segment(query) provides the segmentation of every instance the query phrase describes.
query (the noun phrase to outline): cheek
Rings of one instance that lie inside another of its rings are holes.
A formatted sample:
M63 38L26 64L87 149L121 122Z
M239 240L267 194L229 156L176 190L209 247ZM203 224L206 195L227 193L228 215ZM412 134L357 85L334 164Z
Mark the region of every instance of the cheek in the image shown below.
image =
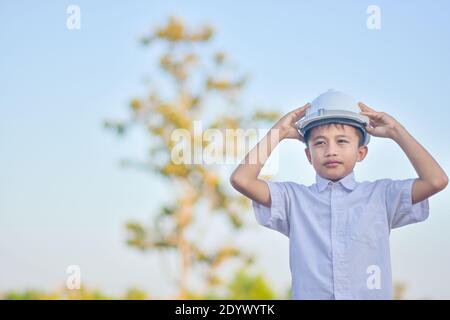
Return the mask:
M352 147L351 148L347 148L344 153L346 158L350 160L357 160L358 156L358 150Z
M315 150L310 153L311 155L311 161L313 164L316 163L321 162L322 158L323 158L321 152L319 151Z

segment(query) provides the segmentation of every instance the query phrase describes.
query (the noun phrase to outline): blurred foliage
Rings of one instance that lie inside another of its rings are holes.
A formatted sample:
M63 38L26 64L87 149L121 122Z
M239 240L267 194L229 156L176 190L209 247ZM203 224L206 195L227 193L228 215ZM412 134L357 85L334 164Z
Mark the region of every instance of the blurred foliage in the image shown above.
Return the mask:
M278 296L270 287L262 275L249 273L248 269L243 268L236 271L232 280L226 286L225 293L219 294L213 290L202 295L195 292L188 291L186 295L186 299L205 300L203 299L248 300L290 299L290 287L283 296ZM10 291L0 295L0 299L9 300L111 300L115 299L128 300L147 300L153 298L146 292L136 287L130 288L121 296L114 297L97 289L90 289L83 287L78 290L70 290L63 288L49 292L45 292L41 290L27 289L20 291ZM394 282L394 300L401 300L405 299L405 292L408 286L403 282ZM421 299L427 299L426 297Z
M89 289L84 286L77 290L70 290L63 288L49 292L45 292L41 290L30 289L26 289L22 291L11 291L4 294L0 294L0 299L9 300L112 300L116 299L125 300L147 300L152 298L145 291L135 287L129 289L121 296L115 297L102 292L97 289ZM233 279L228 285L224 294L218 294L213 291L200 295L198 293L189 291L185 294L187 299L271 299L275 299L275 294L270 288L261 275L251 275L244 269L239 269L235 274Z
M265 121L271 122L279 117L278 113L258 107L248 108L241 105L240 96L250 77L239 73L227 54L221 50L206 50L215 33L213 26L207 25L195 29L188 27L179 17L170 17L167 21L139 39L144 46L157 56L153 62L156 70L148 84L148 94L143 97L133 97L129 104L130 116L125 119L105 121L105 127L123 136L133 127L141 128L149 139L148 160L143 162L123 161L125 165L134 166L156 174L163 178L167 192L171 195L172 201L161 205L160 210L152 215L151 224L145 225L139 221L129 221L126 225L128 245L141 251L159 254L175 253L179 259L178 269L173 276L178 288L175 298L212 295L215 289L219 291L227 286L219 272L227 262L234 263L235 268L245 268L253 263L254 257L234 243L235 236L244 226L243 213L249 211L249 201L229 187L229 176L221 174L222 165L199 163L174 163L172 157L172 152L176 142L171 138L175 129L183 129L190 134L193 155L218 141L206 141L203 137L196 143L199 133L194 130L196 120L201 120L202 130L215 129L223 133L224 146L220 151L224 160L231 156L235 160L241 146L235 144L230 147L229 142L239 129L257 128ZM205 211L210 213L210 219L221 215L228 220L229 240L223 240L221 245L206 249L204 235L194 229L199 224L210 224L200 214ZM243 289L251 296L270 296L262 278L248 279L247 285L256 281L255 287L241 287L235 282L232 295L239 296L237 289ZM193 292L189 285L193 277L203 287ZM237 281L245 278L241 273Z
M108 300L113 299L113 297L102 292L98 289L89 289L83 286L79 289L75 290L70 290L64 287L54 290L50 292L44 292L43 290L27 289L20 291L13 291L0 295L2 299L9 300ZM129 292L122 298L126 299Z
M268 285L261 274L252 276L247 273L245 269L241 269L236 275L233 281L229 285L229 294L226 299L240 300L245 299L255 300L262 299L276 299L276 296L274 292Z

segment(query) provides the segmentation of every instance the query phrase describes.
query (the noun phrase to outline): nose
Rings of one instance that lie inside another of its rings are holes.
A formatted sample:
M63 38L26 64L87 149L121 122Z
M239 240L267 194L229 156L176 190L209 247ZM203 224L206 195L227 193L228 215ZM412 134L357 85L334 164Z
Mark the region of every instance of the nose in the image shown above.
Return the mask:
M331 142L331 143L328 144L326 149L325 154L327 156L335 156L337 155L336 148L335 144Z

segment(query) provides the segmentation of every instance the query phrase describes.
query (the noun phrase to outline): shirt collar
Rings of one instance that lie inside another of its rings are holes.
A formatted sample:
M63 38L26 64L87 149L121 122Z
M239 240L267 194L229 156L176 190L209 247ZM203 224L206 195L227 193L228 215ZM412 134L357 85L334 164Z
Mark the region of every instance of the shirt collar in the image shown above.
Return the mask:
M341 185L350 190L354 190L355 186L356 187L357 183L354 178L354 171L350 171L352 172L337 182L332 181L322 177L316 173L316 183L319 191L321 192L326 188L329 183L341 183Z

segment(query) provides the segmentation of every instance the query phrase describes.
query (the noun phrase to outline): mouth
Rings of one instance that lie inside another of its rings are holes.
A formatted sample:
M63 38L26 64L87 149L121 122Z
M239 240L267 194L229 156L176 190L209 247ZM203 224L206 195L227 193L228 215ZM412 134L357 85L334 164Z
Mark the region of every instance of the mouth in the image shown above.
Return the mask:
M324 162L324 166L331 168L339 166L342 163L338 161L330 161L325 163Z

